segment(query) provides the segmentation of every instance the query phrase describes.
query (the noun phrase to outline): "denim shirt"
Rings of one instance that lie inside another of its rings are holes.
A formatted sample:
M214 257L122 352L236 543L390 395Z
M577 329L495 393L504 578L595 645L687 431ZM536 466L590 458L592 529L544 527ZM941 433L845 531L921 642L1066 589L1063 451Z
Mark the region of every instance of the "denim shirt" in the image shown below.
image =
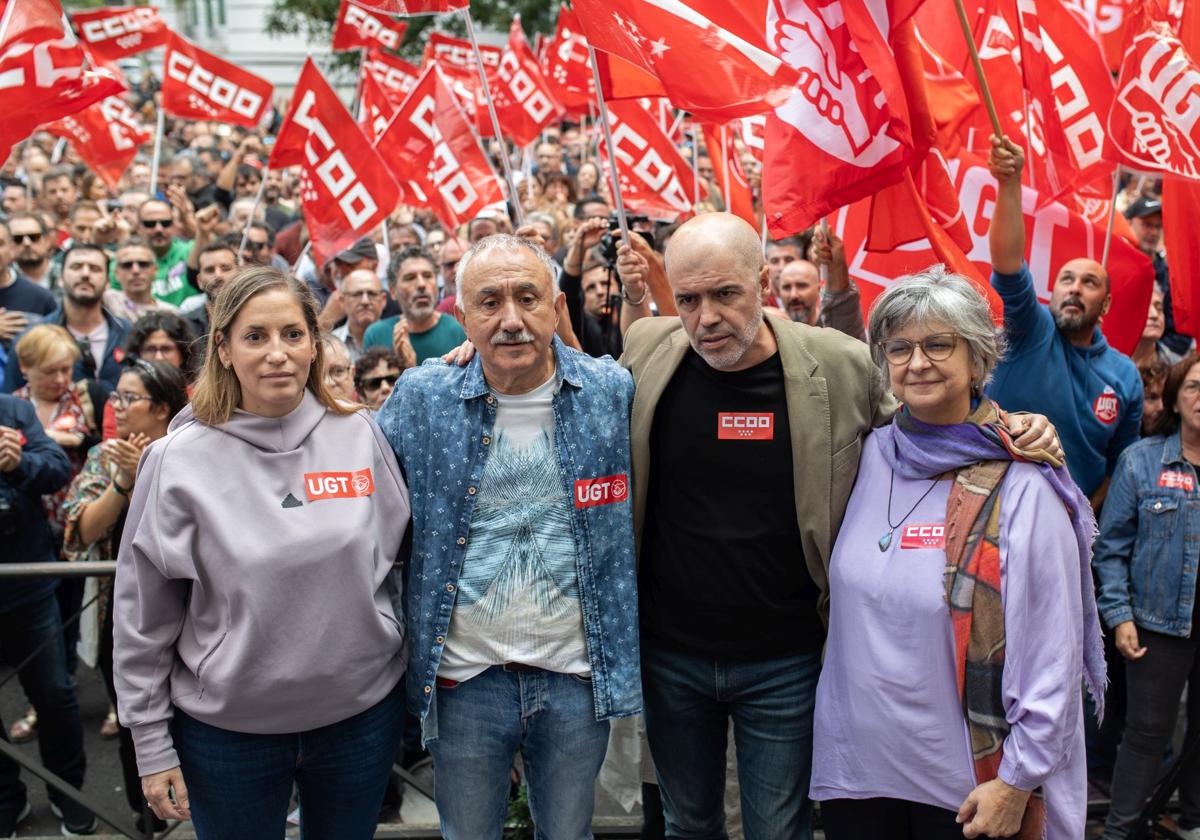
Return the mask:
M1099 537L1094 548L1093 566L1099 581L1098 609L1104 621L1110 628L1130 619L1143 629L1183 638L1190 637L1200 555L1200 479L1183 454L1180 433L1144 439L1126 449L1120 457L1102 509Z
M629 427L634 388L632 376L609 357L594 359L564 346L556 336L552 343L560 389L553 400L555 443L565 495L574 500L572 519L584 627L597 721L631 715L641 711L638 619L630 477L631 467ZM490 393L478 356L463 368L432 360L405 372L377 418L407 477L413 511L413 547L407 575L406 612L410 635L410 656L407 684L409 705L422 719L424 741L436 738L436 678L456 598L458 581L467 551L472 515L493 434L497 403ZM588 479L612 479L606 486L588 484Z

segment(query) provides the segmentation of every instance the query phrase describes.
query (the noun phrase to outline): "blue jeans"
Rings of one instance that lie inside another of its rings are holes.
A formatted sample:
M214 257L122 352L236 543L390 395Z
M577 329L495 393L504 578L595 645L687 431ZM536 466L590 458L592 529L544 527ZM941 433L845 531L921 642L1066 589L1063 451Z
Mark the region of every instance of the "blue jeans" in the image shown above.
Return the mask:
M188 793L194 828L199 840L257 840L284 836L293 783L298 786L301 812L301 837L307 840L367 840L374 837L380 806L402 731L403 691L399 684L384 700L367 710L334 724L300 733L265 735L234 732L205 724L175 708L171 729Z
M0 614L0 653L5 661L14 666L18 665L48 638L54 639L17 675L22 687L38 715L38 748L43 765L77 788L82 787L86 765L79 708L73 679L69 676L58 601L52 593L39 600ZM24 805L26 790L20 779L18 765L0 756L0 811L18 812ZM61 802L62 794L48 787L50 801ZM0 737L7 739L7 727L0 720Z
M724 792L728 725L732 717L742 806L743 829L747 840L808 840L811 836L811 806L808 795L812 755L813 708L820 667L820 653L759 661L715 660L660 646L642 637L642 665L645 727L660 787L666 822L666 837L694 840L725 840Z
M496 666L454 687L437 687L438 737L426 742L434 762L437 807L445 840L499 840L506 817L511 768L516 751L521 750L528 788L529 803L537 840L585 840L591 836L595 781L607 750L609 723L596 721L591 683L588 679L545 671L513 673Z

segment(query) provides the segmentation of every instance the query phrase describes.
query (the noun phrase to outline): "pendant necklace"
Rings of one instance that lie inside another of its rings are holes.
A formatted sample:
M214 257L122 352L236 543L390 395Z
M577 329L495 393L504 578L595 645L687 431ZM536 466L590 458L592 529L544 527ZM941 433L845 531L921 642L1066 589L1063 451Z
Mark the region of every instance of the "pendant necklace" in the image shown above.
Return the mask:
M887 513L888 531L882 535L878 542L879 549L882 553L889 548L895 529L907 519L936 486L939 480L938 478L933 479L931 485L901 520L895 524L891 524L891 508L894 485L894 470L893 468L889 488L889 493Z

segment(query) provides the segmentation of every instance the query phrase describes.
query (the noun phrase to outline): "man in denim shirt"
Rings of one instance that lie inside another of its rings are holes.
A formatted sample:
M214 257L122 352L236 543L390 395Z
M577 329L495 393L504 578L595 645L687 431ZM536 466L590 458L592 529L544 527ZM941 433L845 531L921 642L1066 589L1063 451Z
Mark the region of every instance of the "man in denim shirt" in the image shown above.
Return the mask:
M502 835L512 758L519 749L524 757L532 813L541 835L557 838L589 838L595 780L606 749L610 719L640 712L639 639L630 484L629 418L633 397L633 378L610 358L593 359L565 347L558 338L553 263L541 248L515 236L495 235L478 242L457 267L458 314L479 354L466 368L432 362L405 372L379 418L412 487L414 541L406 594L410 631L409 697L434 760L439 814L446 840L491 840Z

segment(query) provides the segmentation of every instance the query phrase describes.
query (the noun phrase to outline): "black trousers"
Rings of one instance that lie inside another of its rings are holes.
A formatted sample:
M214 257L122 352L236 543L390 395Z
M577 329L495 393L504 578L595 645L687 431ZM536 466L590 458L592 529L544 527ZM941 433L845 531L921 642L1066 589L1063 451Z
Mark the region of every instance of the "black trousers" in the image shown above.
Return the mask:
M963 840L962 826L956 822L956 812L933 806L896 799L874 798L861 800L841 799L820 801L820 812L827 840Z

